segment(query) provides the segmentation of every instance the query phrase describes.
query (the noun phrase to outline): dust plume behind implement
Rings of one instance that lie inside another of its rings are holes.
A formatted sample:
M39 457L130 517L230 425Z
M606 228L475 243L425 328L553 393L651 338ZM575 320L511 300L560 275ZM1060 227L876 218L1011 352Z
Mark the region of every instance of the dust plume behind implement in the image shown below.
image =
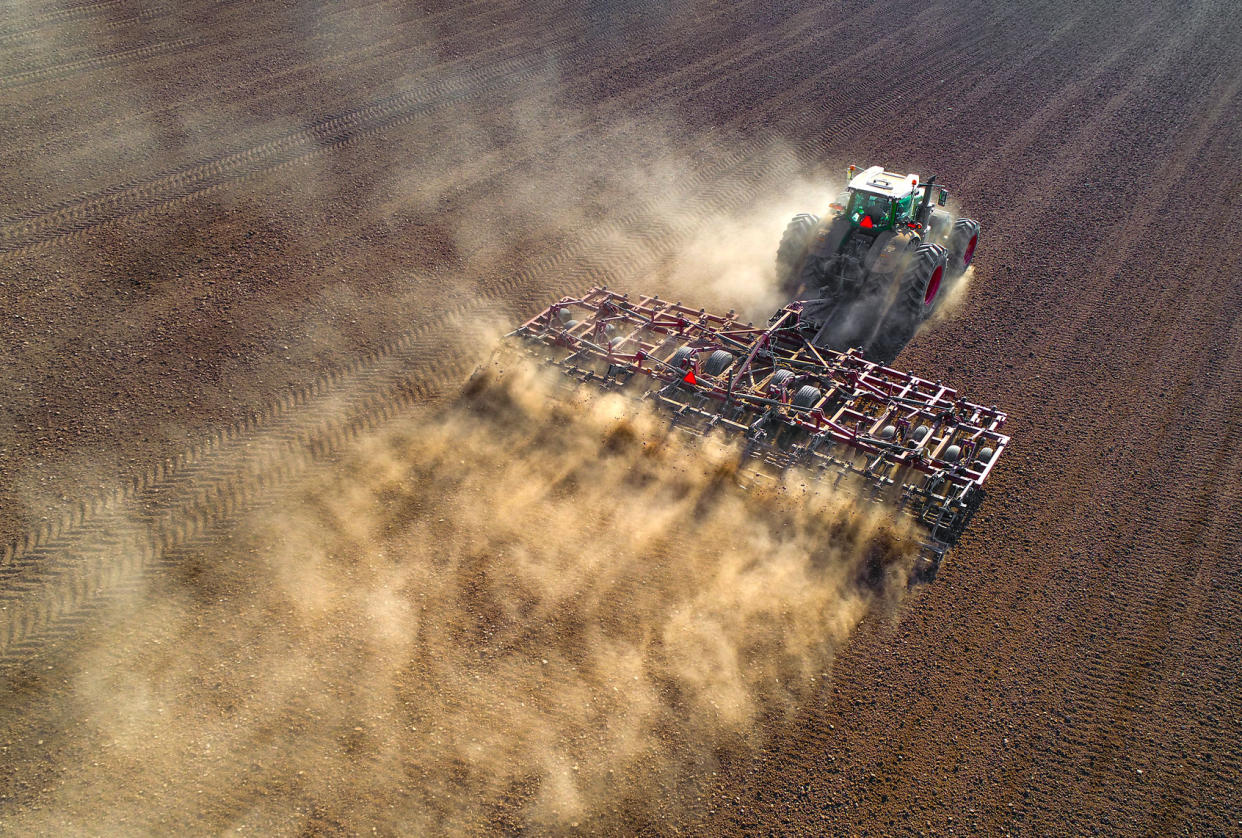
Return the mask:
M903 594L918 545L905 523L797 474L743 490L739 480L740 452L721 438L669 433L666 419L616 395L555 394L541 371L492 364L474 378L458 402L368 437L204 552L203 559L155 581L72 667L73 719L57 740L84 758L59 766L60 787L50 810L21 810L7 822L30 830L92 822L103 830L242 827L277 832L329 825L459 833L507 823L549 829L627 822L655 809L671 814L696 807L698 788L714 771L749 756L812 696L830 668L834 651L871 607L891 608Z

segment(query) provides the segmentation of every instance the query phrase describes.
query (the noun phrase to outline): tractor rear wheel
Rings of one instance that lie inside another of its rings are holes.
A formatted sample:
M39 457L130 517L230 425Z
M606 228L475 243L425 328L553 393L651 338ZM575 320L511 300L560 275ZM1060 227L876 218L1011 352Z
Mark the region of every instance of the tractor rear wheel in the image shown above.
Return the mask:
M890 362L911 339L919 326L935 309L940 300L942 286L946 275L949 256L945 248L936 244L923 244L918 246L900 280L896 295L874 336L864 347L864 354L869 360L885 363Z
M849 230L849 221L842 215L837 215L828 225L826 230L812 242L803 261L798 275L791 283L792 289L797 296L821 299L831 299L838 295L840 283L831 274L830 269Z
M897 297L890 315L894 314L916 325L928 317L940 301L943 282L949 261L949 252L938 244L922 244L916 248L911 261L901 279Z
M973 258L978 241L980 226L978 222L967 218L962 218L955 221L948 241L949 261L949 271L954 274L961 274L969 267Z
M800 268L805 256L813 232L820 222L818 216L799 212L787 225L777 251L777 276L781 286L787 293L792 293L796 288Z

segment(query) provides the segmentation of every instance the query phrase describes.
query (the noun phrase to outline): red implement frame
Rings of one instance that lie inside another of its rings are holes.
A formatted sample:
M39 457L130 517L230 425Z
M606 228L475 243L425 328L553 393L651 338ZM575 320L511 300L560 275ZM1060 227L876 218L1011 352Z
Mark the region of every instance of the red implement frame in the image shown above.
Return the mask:
M581 298L563 298L511 333L525 349L558 366L575 379L606 388L643 385L643 396L670 412L676 425L699 434L718 427L746 438L746 454L778 470L797 465L822 474L856 475L876 498L884 497L914 515L926 528L934 565L956 540L982 498L982 487L1010 439L999 432L1007 417L997 409L966 402L952 388L865 360L854 351L839 353L811 345L815 327L801 325L801 302L785 306L762 328L738 322L731 311L724 317L646 296L636 299L597 287Z

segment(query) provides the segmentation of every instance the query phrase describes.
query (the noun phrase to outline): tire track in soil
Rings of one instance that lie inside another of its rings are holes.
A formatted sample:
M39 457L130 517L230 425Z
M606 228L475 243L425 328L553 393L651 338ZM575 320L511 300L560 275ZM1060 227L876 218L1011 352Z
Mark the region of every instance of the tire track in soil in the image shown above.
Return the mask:
M8 61L6 69L37 70L68 66L74 60L66 61L66 54L71 52L91 59L91 42L82 40L83 34L96 37L110 30L124 30L132 25L164 19L178 7L170 5L146 6L133 16L90 21L88 33L80 30L70 33L74 39L70 44L40 43L32 45L28 51L33 54L29 59ZM251 6L244 0L217 0L212 4L192 11L192 18L209 18L213 24L220 25L219 20L210 18L215 13L235 6L244 10ZM263 45L257 39L246 42L248 56L264 45L284 45L289 33L282 31L266 38ZM5 35L0 31L0 49L6 43L28 36L48 26L44 24ZM208 39L203 42L223 51L236 46L232 39ZM348 10L339 8L322 15L321 22L357 9L353 7ZM36 82L55 80L57 75L35 78ZM366 5L378 5L389 0L366 0ZM10 52L21 53L22 46L9 46ZM23 82L13 87L28 86L34 82ZM135 44L130 50L153 44ZM44 140L31 144L37 148ZM180 101L176 107L183 107L186 102ZM47 136L62 136L53 131ZM211 61L201 61L200 64L209 65ZM23 146L14 146L10 149L19 149ZM75 18L65 22L75 22Z
M10 89L46 80L80 74L103 68L129 64L139 60L169 53L176 53L189 48L205 45L209 41L200 37L185 37L155 44L124 49L91 57L47 65L0 77L0 89Z
M1042 106L1016 130L1008 131L992 152L967 170L961 181L962 194L974 194L976 186L982 186L989 182L995 172L1012 172L1020 178L1025 171L1028 177L1034 175L1013 163L1024 155L1034 143L1044 136L1057 124L1067 125L1074 123L1066 118L1067 112L1081 105L1090 91L1097 88L1105 76L1115 69L1119 62L1136 56L1130 54L1149 47L1144 40L1156 26L1156 19L1150 19L1143 23L1137 35L1125 46L1106 53L1087 73L1078 75L1078 79L1060 87L1054 95L1049 95L1044 88ZM1070 26L1061 32L1072 31Z
M261 475L280 463L310 461L306 453L315 438L307 427L336 428L351 422L370 430L385 401L375 393L387 393L391 403L405 403L403 393L415 388L424 400L445 391L464 378L475 361L464 357L429 365L417 379L417 366L429 349L442 348L445 341L432 337L436 324L426 324L406 333L371 358L325 377L266 408L254 423L222 429L209 443L147 473L103 502L97 499L5 548L2 564L6 590L18 593L0 598L6 621L0 641L0 661L19 661L73 633L79 621L64 621L126 578L142 574L170 549L201 533L207 522L237 513L239 497L250 497L247 480L268 488ZM639 207L618 225L603 227L579 241L573 253L594 253L609 257L608 265L630 264L624 274L586 262L563 271L556 282L561 290L640 275L647 266L693 234L700 224L688 222L680 229L637 228L627 232L626 227L656 211L657 203ZM711 167L696 171L689 183L703 185L698 216L706 218L742 204L756 193L753 184L772 173L758 169L752 159L761 140L732 149ZM858 136L902 109L902 97L927 83L916 76L906 76L889 97L881 98L837 132L825 132L806 152L823 153L830 133L838 143L842 137ZM573 256L562 252L485 289L484 304L525 296L543 298L553 281L541 278ZM123 525L133 515L150 527L142 536L128 539L134 547L127 566L118 569L106 550L89 557L93 539ZM243 458L240 476L229 459L232 448L264 448L259 466L253 456ZM816 126L837 104L831 102L802 112L800 122ZM474 300L459 304L446 316L477 323ZM342 398L350 404L368 398L366 409L356 415L337 415ZM181 481L189 498L151 498L172 488L173 481ZM790 152L777 174L791 175L797 169L797 161ZM631 233L625 245L599 246L625 232ZM975 57L964 52L957 66L964 70ZM352 382L358 380L362 395L346 395ZM742 181L735 185L724 176L729 172ZM143 506L157 507L143 515Z
M317 53L313 59L233 85L213 88L209 92L177 100L176 104L138 111L116 119L114 124L119 127L137 120L153 120L156 116L183 112L190 104L206 102L210 105L216 97L238 91L259 90L255 97L230 103L235 106L246 105L258 111L263 100L280 98L314 83L318 79L300 80L291 88L272 86L275 80L310 70L320 70L323 64L349 59L348 66L351 73L364 73L373 68L375 62L387 62L412 49L432 46L449 48L455 38L475 36L469 29L472 24L485 24L490 13L500 17L507 9L498 9L485 0L474 0L451 11L407 19L387 30L393 34L358 47L329 54ZM8 153L41 150L51 142L63 144L74 138L88 135L98 127L92 126L62 131L53 130L46 136L30 144L10 146ZM288 52L290 48L286 33L278 31L259 43L252 39L246 42L246 57ZM450 35L431 33L424 39L410 43L400 43L407 29L438 25L443 19L451 19L464 30ZM420 72L436 71L494 51L511 43L494 38L476 55L468 55L416 68L406 67L407 72L416 69ZM347 8L337 8L318 19L320 27L334 18L354 15L361 11L359 6L351 5ZM299 48L312 53L318 47L319 41L331 42L331 34L293 42ZM491 30L497 35L522 25L522 18L516 17ZM220 53L227 53L236 46L232 40L215 41ZM57 202L43 208L47 210L67 202L90 197L92 193L82 193L65 201ZM394 0L368 0L367 6L383 6L391 4ZM231 63L235 60L232 54L217 59L217 63ZM523 45L529 50L533 45L529 38ZM381 51L396 44L394 49ZM25 217L26 212L13 217Z
M418 67L402 65L406 75L416 71L428 77L444 73L448 67L469 67L472 61L505 53L517 55L531 52L534 45L544 43L551 47L563 45L570 33L540 33L539 38L523 36L528 20L511 8L480 0L448 11L405 21L395 34L355 49L328 56L319 55L285 71L180 101L174 106L145 110L119 120L117 126L160 115L179 121L188 103L206 101L210 105L215 96L231 91L257 90L258 96L230 103L230 107L253 113L263 113L265 100L282 97L287 101L297 90L320 83L322 76L313 72L310 78L305 78L307 71L317 71L324 61L349 58L348 74L362 74L375 65L391 64L409 50L434 47L437 55L453 53L454 39L479 39L476 29L487 28L490 37L476 53L448 59ZM136 187L158 176L175 174L183 165L152 176L144 176L101 190L79 193L32 210L16 213L0 222L0 262L6 259L3 227L11 223L26 221L94 199L105 199L127 186ZM462 31L449 35L428 32L425 38L413 43L402 43L407 30L438 26L446 20L452 20ZM232 148L200 158L195 163L206 163L234 152L243 152L253 147L252 143L239 144L234 140ZM47 153L49 140L41 139L37 144L13 149L18 166L25 160L19 152ZM215 62L226 64L234 60L229 52L234 49L231 42L221 44L213 53ZM54 143L65 144L69 138L90 136L91 128L65 134L53 133ZM323 16L319 23L340 15L356 13L359 8L352 6L347 9L339 8ZM292 86L273 88L273 78L285 78L297 73ZM278 35L268 39L272 50L284 51L285 45ZM375 55L378 48L391 47ZM377 0L376 6L391 0Z
M152 210L167 207L225 185L336 148L349 141L394 127L461 101L509 87L516 81L529 81L543 69L543 55L530 58L514 58L460 77L448 79L367 107L333 115L307 127L238 152L210 158L152 179L112 188L105 193L85 199L70 199L62 206L40 212L25 219L9 219L0 234L0 254L8 258L120 219L139 217Z
M271 87L273 80L294 72L371 51L399 40L405 26L433 23L444 18L450 18L464 26L492 7L488 5L489 0L474 0L462 4L454 10L406 20L396 28L396 34L369 43L364 46L332 54L316 54L315 59L284 70L230 86L214 88L209 93L177 100L176 104L145 110L140 110L116 119L112 125L118 127L138 119L149 119L156 115L184 110L187 105L239 90L262 87L263 96L271 96L282 89ZM13 145L6 148L7 153L40 149L54 138L60 142L87 134L98 127L93 125L83 128L56 125L51 127L47 134L35 141L24 145ZM334 9L318 18L320 27L334 18L357 14L365 7L390 5L394 0L367 0L367 2ZM247 55L262 54L264 49L276 50L287 45L287 33L282 32L265 38L262 42L246 41ZM446 40L445 36L432 34L425 40L409 46L420 46L442 43ZM318 42L313 38L309 41L297 41L297 46L306 46L313 52ZM215 43L223 49L234 45L231 40L223 40ZM222 0L217 5L223 7L235 4L238 0ZM367 66L351 63L350 67L356 71L364 70ZM145 12L143 17L132 20L149 19ZM319 36L323 40L330 40L330 36ZM126 19L118 23L128 23L132 19Z
M444 16L449 16L467 29L473 24L486 23L488 13L496 11L484 1L466 4L453 11L405 21L399 31L384 39L328 56L316 55L314 60L305 62L277 73L188 99L180 100L174 105L136 113L117 122L120 126L136 119L149 119L158 114L170 114L180 111L188 104L229 92L259 89L258 100L244 99L232 104L259 109L259 103L280 94L287 96L313 81L301 81L292 88L273 88L273 79L315 68L326 60L349 59L352 72L364 72L372 66L364 61L389 62L409 50L433 45L447 48L457 36L439 37L429 33L427 38L413 43L400 43L406 28L433 26ZM407 69L428 77L456 70L474 60L521 49L529 53L542 44L558 44L566 40L564 36L534 42L521 40L517 31L525 23L519 15L492 30L494 35L479 52ZM253 148L247 143L175 168L115 185L95 192L83 192L38 208L13 214L0 220L0 238L5 227L117 193L122 190L175 174L183 170ZM279 33L269 38L266 47L278 52L287 46ZM41 150L49 143L48 137L29 145L13 147L13 151ZM325 115L314 121L308 128L361 109L353 108L338 113ZM52 133L57 141L85 135L94 130L93 126L63 135ZM396 48L373 55L377 48L396 44ZM327 19L344 14L347 10L338 10L327 15ZM232 42L217 44L223 49L233 48ZM468 31L459 34L465 37L477 37L475 33Z
M559 264L569 258L571 254L563 253L554 258L553 265ZM476 188L486 181L480 181L472 185L470 188ZM623 222L622 227L626 227L630 226L629 222ZM380 356L376 357L382 357L385 351L381 351ZM638 216L632 216L635 220ZM795 95L798 91L794 91Z
M335 150L349 142L407 122L400 118L351 133L348 121L360 108L322 119L305 130L255 146L249 146L145 179L115 186L98 193L74 196L36 210L0 220L0 262L12 254L24 254L52 240L74 235L107 223L144 214L148 209L162 209L182 203L183 199L209 193L220 187L219 181L197 187L180 186L163 204L158 196L161 186L187 179L243 180L255 174L306 159L310 154L282 157L267 168L254 164L252 158L262 159L269 156L275 143L284 146L301 141L313 153ZM27 234L59 223L63 233L34 234L32 242L10 245L2 243L5 238ZM327 122L332 129L339 128L342 121L346 122L342 138L335 142L316 136ZM511 82L528 80L538 73L533 67L530 73L515 74L502 67L496 75L508 75ZM124 201L127 196L134 198L145 197L137 209L108 208ZM227 175L228 164L243 158L249 164L241 174ZM699 25L727 16L723 10L699 18ZM559 57L570 58L590 55L590 45ZM569 40L573 35L564 35L546 45L549 52ZM443 70L444 64L424 69L425 74ZM517 18L504 26L520 26L523 20ZM469 56L449 63L464 63L478 56ZM98 207L102 217L93 219L91 210ZM317 148L310 144L312 138L322 143ZM425 115L429 111L419 111L410 117ZM489 43L497 41L494 28ZM413 23L421 25L427 22L420 18ZM673 54L678 51L669 46L668 53ZM642 27L641 21L631 26ZM484 7L483 14L492 9ZM529 42L523 46L529 51Z
M106 8L123 4L129 0L79 0L79 2L59 2L52 0L41 5L32 16L33 20L39 21L56 18L66 15L74 15L84 13L89 13ZM21 5L32 6L37 5L21 0L6 0L5 6L10 7Z
M74 196L41 209L0 220L0 262L39 250L53 242L71 239L87 231L123 219L139 218L215 191L224 186L340 148L358 140L410 122L443 108L527 83L546 72L550 57L566 60L590 56L594 46L582 43L563 55L554 50L576 39L576 32L557 35L532 52L529 44L513 45L524 50L522 54L477 68L461 76L436 80L425 87L322 118L311 125L261 143L203 159L151 177L111 187L99 193ZM444 69L442 65L425 69L427 74ZM511 47L507 45L486 50L499 52ZM472 56L449 63L464 63L477 57Z
M456 38L478 38L477 29L487 24L488 18L513 16L499 25L492 21L486 48L475 54L457 57L447 62L417 69L422 73L442 72L445 67L462 64L502 48L516 45L530 53L534 42L529 37L515 37L510 40L501 40L501 35L529 24L526 17L514 14L511 6L497 6L488 0L476 0L445 11L403 21L403 26L424 27L448 20L457 26L458 31L451 34L429 33L427 38L414 44L401 44L399 50L367 58L377 62L391 60L397 52L403 52L412 47L434 45L442 52L453 52L447 46ZM352 73L362 72L368 66L358 64L356 57L360 52L371 52L379 44L391 44L401 39L399 34L368 44L363 48L317 57L315 61L302 64L261 80L248 82L220 89L209 95L253 88L262 88L262 97L273 97L278 91L271 87L272 79L317 66L325 62L355 57L349 66ZM0 225L33 219L41 215L117 191L119 186L94 193L82 193L35 210L14 215L0 221ZM208 96L204 95L180 101L176 106L140 112L123 118L117 125L157 114L168 114L181 109L190 102L200 101ZM734 17L723 9L695 18L700 26L716 20L730 21ZM347 8L337 8L324 15L318 22L338 16L358 14L359 6L352 4ZM645 24L641 21L635 21L617 30L618 35L632 35L634 30L641 30ZM37 144L13 147L19 151L45 148L47 141L42 138ZM84 130L56 135L61 139L84 134ZM389 5L393 0L373 0L366 5ZM556 46L567 40L564 36L556 39ZM278 92L289 95L289 88L280 88ZM231 151L243 151L251 146L245 146ZM204 160L217 159L224 155L215 155ZM247 47L254 48L254 43L248 42ZM676 51L667 48L670 55Z
M106 0L102 2L88 3L30 17L25 20L19 25L0 28L0 46L11 48L13 43L24 39L29 40L31 35L53 25L79 21L80 19L92 17L98 12L121 4L124 0ZM167 16L173 6L165 3L145 6L134 15L124 18L110 18L103 22L97 21L93 23L93 29L98 30L101 25L110 29L126 26Z
M46 10L27 15L19 25L0 27L0 40L34 30L48 24L83 17L89 17L101 11L124 4L128 0L90 0L92 1L73 4L61 4L55 3L48 6ZM151 5L146 8L151 11L169 9L168 3ZM15 2L8 5L19 5ZM6 16L11 12L3 12Z

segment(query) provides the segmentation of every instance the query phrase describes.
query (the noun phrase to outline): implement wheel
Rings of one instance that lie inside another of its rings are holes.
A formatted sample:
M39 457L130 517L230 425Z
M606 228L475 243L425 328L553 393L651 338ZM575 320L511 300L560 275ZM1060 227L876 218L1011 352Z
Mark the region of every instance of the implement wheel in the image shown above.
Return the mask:
M809 408L816 404L821 399L822 395L821 391L817 388L811 385L804 385L799 390L792 400L792 404L797 407L805 408Z
M731 365L735 357L726 350L715 350L703 365L702 369L705 374L716 376L720 374Z

